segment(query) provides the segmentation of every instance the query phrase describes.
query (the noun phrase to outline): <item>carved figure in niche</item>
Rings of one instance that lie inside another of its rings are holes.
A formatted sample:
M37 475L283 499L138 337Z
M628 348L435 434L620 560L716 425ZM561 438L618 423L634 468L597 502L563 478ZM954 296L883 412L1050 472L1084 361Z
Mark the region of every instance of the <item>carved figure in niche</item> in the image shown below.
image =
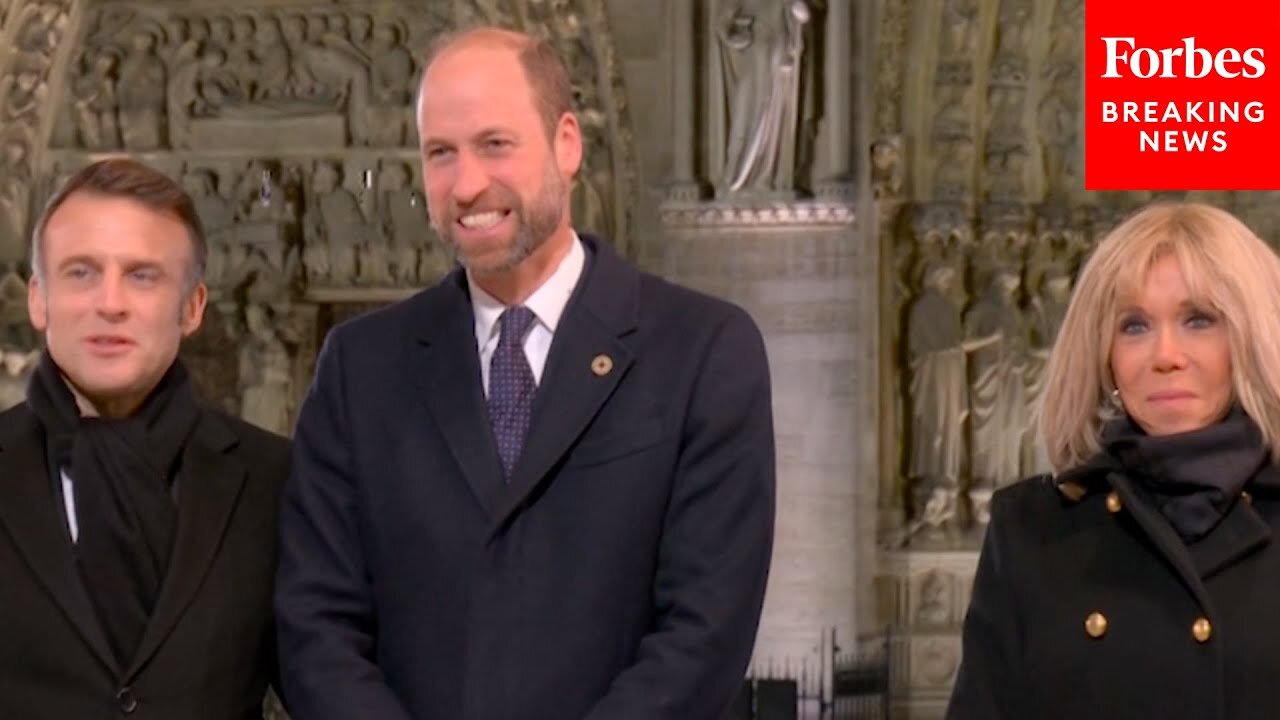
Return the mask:
M29 147L23 139L11 138L0 142L0 260L16 260L25 256L27 243L25 223L29 216L32 175L28 165Z
M372 20L367 14L358 13L352 15L349 22L350 26L350 39L351 43L364 52L371 54L371 33L373 26Z
M408 116L406 109L410 104L411 86L414 81L414 62L408 50L403 47L399 28L390 23L380 23L375 30L370 73L371 111L373 115L369 136L369 143L382 146L396 147L404 145Z
M253 48L255 88L251 96L255 101L270 101L284 98L288 94L291 69L293 64L289 45L285 43L278 20L273 17L266 17L259 22L255 31Z
M1067 252L1068 248L1059 249L1046 265L1037 292L1030 301L1029 313L1031 318L1031 342L1026 381L1027 389L1027 403L1030 410L1027 430L1029 441L1024 443L1021 476L1052 472L1053 468L1036 435L1034 424L1035 412L1045 388L1045 376L1049 356L1069 303L1073 285Z
M934 174L934 196L939 199L962 199L969 193L973 175L973 159L974 149L972 141L967 138L959 138L938 144L939 152Z
M939 85L940 94L939 103L941 107L935 116L934 123L935 134L940 136L951 137L968 135L972 124L972 114L967 99L969 86L960 84Z
M156 54L156 38L152 33L143 31L135 34L132 39L132 49L121 64L121 77L129 79L118 87L122 138L125 149L133 151L147 151L159 149L165 145L164 134L167 79L164 65Z
M196 210L205 231L207 242L206 278L211 286L219 286L238 268L232 264L231 253L232 238L231 234L235 219L234 209L229 201L218 192L217 177L211 170L201 168L188 171L184 177L184 188L192 198Z
M580 169L573 182L571 198L572 216L578 226L588 230L612 235L617 232L611 221L610 204L605 197L613 177L609 168L610 152L606 144L609 140L606 115L597 109L579 103L579 120L583 130L584 150Z
M950 600L950 592L946 578L940 573L936 571L931 571L924 576L920 586L920 601L916 613L916 624L929 627L945 626L951 623Z
M970 388L971 470L973 486L988 492L1018 479L1029 425L1028 405L1026 395L1026 372L1030 338L1026 320L1017 303L1022 275L1014 265L996 261L986 293L974 303L965 316L967 348L971 353L970 370Z
M943 28L942 57L971 58L976 50L976 38L978 9L975 0L946 0L942 15Z
M929 508L934 515L931 522L935 527L954 519L964 457L964 429L968 411L965 340L960 311L952 297L957 276L956 266L944 260L935 258L926 262L923 274L923 291L911 305L907 319L907 350L910 376L911 446L908 463L908 477L921 496L917 501L918 508Z
M329 33L335 37L348 42L350 41L350 31L348 19L345 13L339 12L330 12L328 20L328 27Z
M1078 143L1079 131L1076 111L1068 93L1072 83L1059 76L1053 83L1050 90L1039 107L1040 138L1045 172L1050 195L1061 196L1071 192L1078 184Z
M425 203L420 194L411 184L412 175L408 165L394 161L383 168L380 182L382 189L380 212L384 224L383 231L394 271L394 278L397 283L407 285L415 284L421 279L434 278L433 274L419 274L419 253L421 249L425 265L429 254L438 252L437 243L432 242L432 233Z
M333 281L344 284L353 282L357 276L357 247L368 239L368 227L358 202L353 193L341 185L342 173L336 162L322 161L317 164L312 180L313 203L307 214L308 238L319 238L327 244L330 268L329 276Z
M307 21L303 15L290 15L284 20L283 31L289 55L289 73L288 84L291 94L296 97L304 99L320 96L322 89L322 85L317 78L313 65L311 43L306 39Z
M1028 52L1028 35L1032 9L1028 4L1014 0L1006 0L1001 6L997 35L998 41L998 54L1022 56Z
M262 305L253 302L245 308L245 321L247 336L240 350L241 418L264 429L281 434L288 434L292 415L292 360L287 346L274 329L271 311Z
M229 258L229 268L235 268L256 253L266 260L277 272L284 272L291 252L292 234L296 221L296 182L286 182L278 163L254 159L241 177L234 196L240 204L241 222L234 228L236 240Z
M998 201L1014 201L1022 199L1027 152L1021 144L1005 144L1001 143L988 151L986 173L990 183L990 199Z
M81 59L82 71L71 83L72 104L78 138L81 146L89 150L107 150L119 148L120 143L117 110L116 81L113 75L118 59L114 50L109 47L89 50Z
M804 29L810 18L810 10L804 0L734 0L726 3L717 26L726 98L728 132L721 186L728 191L791 191L794 183L797 128L800 123L800 72L804 49Z
M227 63L228 67L240 73L241 83L246 91L246 96L252 97L255 86L252 80L255 68L255 61L253 55L253 43L256 32L256 20L250 15L237 15L233 21L233 32L231 41L226 46Z
M873 143L871 150L871 169L874 194L877 199L896 197L900 195L903 185L903 176L901 164L901 143L899 138L883 138Z
M315 44L319 43L328 30L328 20L324 14L318 12L312 14L307 17L307 38L308 42Z
M57 45L61 27L67 21L58 3L49 2L39 5L31 5L26 12L26 19L19 28L16 37L18 50L28 55L52 58L53 52Z
M16 123L25 116L34 112L44 100L46 93L46 88L39 73L29 68L18 70L15 76L7 76L0 84L0 97L4 97L3 111L0 115L0 122Z

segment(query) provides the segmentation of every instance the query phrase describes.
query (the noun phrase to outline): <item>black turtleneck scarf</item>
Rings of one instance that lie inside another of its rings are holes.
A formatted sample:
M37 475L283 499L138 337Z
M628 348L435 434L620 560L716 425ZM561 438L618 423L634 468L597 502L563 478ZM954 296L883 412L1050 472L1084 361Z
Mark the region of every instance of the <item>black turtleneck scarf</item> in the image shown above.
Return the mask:
M1101 437L1105 452L1129 475L1143 484L1159 510L1186 542L1191 543L1208 534L1237 501L1244 487L1269 460L1270 449L1264 442L1259 428L1237 404L1223 420L1197 430L1165 436L1148 436L1128 415L1109 422L1103 427Z
M46 350L28 385L28 404L44 428L52 472L65 471L74 489L78 536L75 549L78 570L121 667L131 661L154 607L170 558L177 517L171 486L184 446L199 417L198 403L189 376L179 360L174 363L137 410L125 418L83 417L60 370Z

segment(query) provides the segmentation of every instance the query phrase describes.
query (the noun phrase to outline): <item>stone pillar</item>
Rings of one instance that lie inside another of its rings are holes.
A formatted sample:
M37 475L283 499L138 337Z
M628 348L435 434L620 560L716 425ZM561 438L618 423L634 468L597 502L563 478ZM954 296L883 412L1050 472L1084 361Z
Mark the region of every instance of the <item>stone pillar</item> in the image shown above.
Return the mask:
M694 0L667 0L667 36L671 41L670 54L671 103L673 144L672 169L667 190L669 199L681 201L696 200L700 192L694 163L695 137L695 115L698 102L694 85L696 66L694 47L694 27L696 12Z
M823 83L824 103L824 132L823 153L826 169L816 189L819 197L846 198L851 194L852 130L851 125L852 111L851 102L853 79L851 74L852 34L851 0L829 0L826 11Z
M861 584L870 584L871 568L861 567L855 552L858 535L859 478L865 465L864 433L874 434L875 415L864 410L875 389L864 387L875 375L864 365L865 347L876 343L876 303L860 301L864 288L875 285L876 269L859 243L852 205L819 201L752 204L743 200L663 207L666 236L655 269L665 277L737 303L751 313L765 338L771 371L778 474L776 531L771 572L753 663L756 673L808 667L811 680L823 664L823 640L833 629L844 652L855 649Z

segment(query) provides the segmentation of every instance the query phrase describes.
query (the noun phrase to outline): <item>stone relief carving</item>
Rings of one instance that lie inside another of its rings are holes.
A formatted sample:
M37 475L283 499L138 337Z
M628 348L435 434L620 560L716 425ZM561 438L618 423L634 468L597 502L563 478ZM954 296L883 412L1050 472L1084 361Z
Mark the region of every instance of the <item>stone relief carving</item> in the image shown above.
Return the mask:
M717 185L721 194L749 191L759 193L792 192L795 182L797 133L802 121L801 72L805 60L806 30L811 10L804 0L730 0L721 6L716 31L725 91L725 103L728 125L723 168Z
M251 302L244 309L245 337L240 347L239 362L240 402L240 416L247 421L265 429L285 435L290 433L294 408L293 375L293 359L281 332L276 329L280 320L272 308L262 302Z
M899 364L904 442L901 456L905 511L904 523L885 537L890 545L953 546L986 524L990 494L999 487L1031 474L1049 471L1033 425L1034 411L1043 390L1045 364L1069 300L1075 271L1097 233L1088 234L1085 216L1067 206L988 205L980 217L971 217L963 203L933 203L916 207L914 222L894 236L895 300L902 309L902 359Z
M66 28L71 3L67 0L47 0L3 7L5 32L12 41L7 53L0 53L0 71L0 262L21 260L26 253L27 233L34 201L32 189L37 183L38 136L44 113L48 112L48 75Z

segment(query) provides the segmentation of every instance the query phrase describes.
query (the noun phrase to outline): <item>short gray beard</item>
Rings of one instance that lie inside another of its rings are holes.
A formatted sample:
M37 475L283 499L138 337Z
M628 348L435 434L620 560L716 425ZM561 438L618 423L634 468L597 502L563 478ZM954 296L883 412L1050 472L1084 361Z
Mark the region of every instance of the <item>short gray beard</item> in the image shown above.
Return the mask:
M484 272L505 272L516 268L545 243L559 226L565 212L564 205L566 186L553 163L548 163L543 186L538 194L528 206L522 206L517 214L518 226L512 245L503 261L495 267L485 268ZM441 227L433 220L437 234L441 237L444 249L453 261L465 269L474 270L467 257L460 252L459 245L452 237L453 227Z

